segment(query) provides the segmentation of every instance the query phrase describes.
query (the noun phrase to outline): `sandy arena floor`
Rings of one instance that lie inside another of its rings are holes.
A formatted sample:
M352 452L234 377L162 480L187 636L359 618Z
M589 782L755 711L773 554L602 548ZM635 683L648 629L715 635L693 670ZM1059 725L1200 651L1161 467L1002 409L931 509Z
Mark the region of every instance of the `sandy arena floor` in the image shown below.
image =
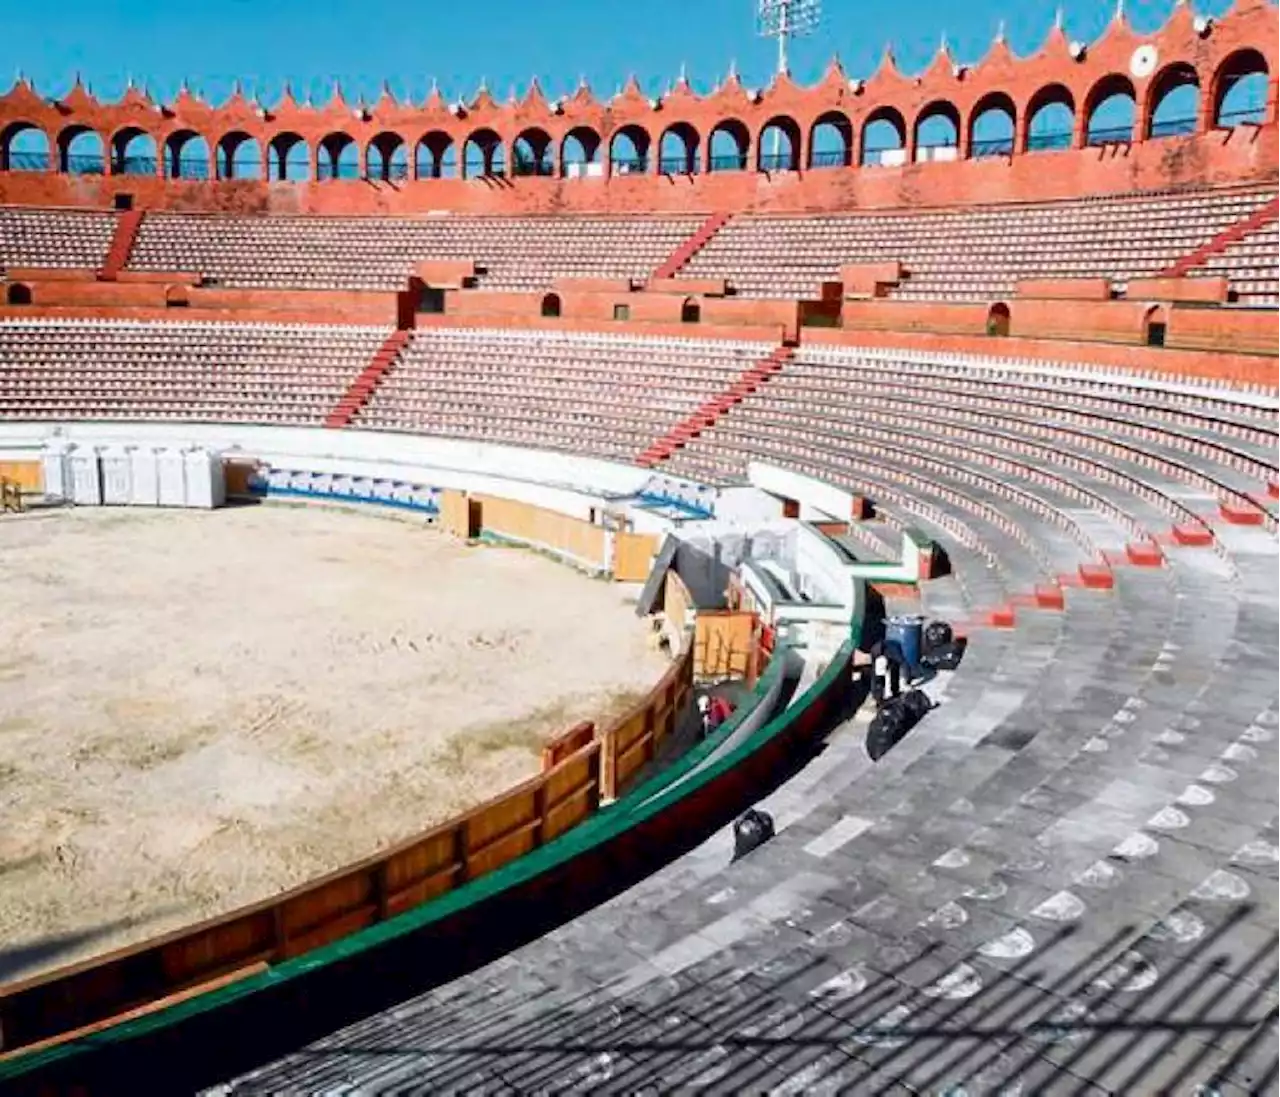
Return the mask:
M263 898L410 835L535 773L543 738L575 721L620 710L646 691L666 668L620 590L531 553L508 549L468 549L414 523L331 509L275 505L204 513L91 510L33 513L0 524L0 981L34 973Z

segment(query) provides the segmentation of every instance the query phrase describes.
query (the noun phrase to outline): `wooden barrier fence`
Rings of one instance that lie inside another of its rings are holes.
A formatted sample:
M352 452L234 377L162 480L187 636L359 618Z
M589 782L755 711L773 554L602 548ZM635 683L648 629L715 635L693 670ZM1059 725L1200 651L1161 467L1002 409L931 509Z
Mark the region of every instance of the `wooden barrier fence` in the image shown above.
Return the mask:
M596 737L584 736L581 723L552 744L553 764L543 772L494 799L383 852L259 904L24 981L0 987L0 1060L34 1046L60 1043L129 1014L145 1013L162 1001L221 985L250 971L307 953L384 919L391 918L504 865L573 828L593 814L603 799L614 799L673 729L692 688L692 649L685 650L643 702Z
M612 800L623 794L636 774L655 757L661 744L675 729L679 715L690 702L693 677L693 652L691 647L686 647L645 702L603 731L599 737L601 748L601 797L606 800Z
M23 509L22 495L20 485L0 476L0 513L11 511L21 513Z

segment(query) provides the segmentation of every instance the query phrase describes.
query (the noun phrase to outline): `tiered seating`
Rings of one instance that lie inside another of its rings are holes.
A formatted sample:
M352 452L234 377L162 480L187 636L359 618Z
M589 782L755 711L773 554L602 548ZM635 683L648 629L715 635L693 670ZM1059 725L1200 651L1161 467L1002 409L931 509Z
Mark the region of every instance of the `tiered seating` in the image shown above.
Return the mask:
M48 321L0 322L0 419L163 419L195 421L320 424L388 334L387 328L213 323L139 323L108 321Z
M81 269L97 269L103 265L115 228L116 215L107 211L0 206L0 273L7 269L25 267L51 267Z
M679 274L688 278L725 277L740 295L755 297L814 297L822 281L838 281L841 264L900 260L909 276L889 293L894 298L928 300L990 300L1012 294L1018 279L1048 277L1109 277L1122 285L1128 278L1156 274L1264 204L1275 192L1252 189L1073 201L1026 206L998 206L948 211L903 211L802 216L737 217L721 230Z
M475 329L428 329L416 331L399 362L355 419L354 426L416 431L471 439L564 450L627 462L710 397L730 386L743 370L773 349L766 343L673 338L650 339L600 334Z
M537 217L531 218L444 216L413 219L194 215L156 212L145 217L129 262L130 269L195 272L233 287L393 290L403 288L414 261L433 259L474 260L480 271L479 286L496 290L527 291L549 288L555 277L646 278L701 221L696 217L642 218Z
M1084 538L1105 544L1123 515L1145 527L1167 522L1170 506L1190 506L1211 528L1217 549L1164 543L1162 567L1116 567L1113 591L1066 588L1061 611L1019 605L1016 632L975 629L960 671L926 686L942 704L878 765L863 754L864 715L834 730L821 753L759 805L774 814L778 836L735 863L729 827L613 900L484 968L337 1031L228 1085L229 1093L333 1089L628 1093L647 1088L734 1093L1263 1093L1275 1091L1278 593L1275 531L1223 523L1204 479L1241 492L1275 464L1276 402L1226 390L1190 390L1094 377L803 348L781 373L687 449L697 466L736 471L751 452L840 483L871 485L882 522L917 525L945 545L955 574L922 590L924 608L961 619L1038 581ZM1057 460L1034 451L1044 429L1061 430ZM917 416L915 430L873 417L876 402L892 417ZM1010 476L1002 462L1017 459L1027 472Z
M1280 223L1273 221L1231 244L1221 253L1211 257L1201 266L1192 271L1191 275L1225 276L1241 304L1274 308L1280 305L1280 278L1277 266L1277 255L1280 250Z

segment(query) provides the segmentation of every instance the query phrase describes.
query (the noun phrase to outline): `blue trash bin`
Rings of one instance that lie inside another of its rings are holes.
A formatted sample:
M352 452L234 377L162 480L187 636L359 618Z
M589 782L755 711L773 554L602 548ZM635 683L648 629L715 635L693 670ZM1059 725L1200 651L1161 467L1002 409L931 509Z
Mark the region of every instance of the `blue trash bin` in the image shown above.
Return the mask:
M913 671L920 666L924 617L920 615L896 615L888 618L886 623L885 644L896 643L901 651L906 667Z

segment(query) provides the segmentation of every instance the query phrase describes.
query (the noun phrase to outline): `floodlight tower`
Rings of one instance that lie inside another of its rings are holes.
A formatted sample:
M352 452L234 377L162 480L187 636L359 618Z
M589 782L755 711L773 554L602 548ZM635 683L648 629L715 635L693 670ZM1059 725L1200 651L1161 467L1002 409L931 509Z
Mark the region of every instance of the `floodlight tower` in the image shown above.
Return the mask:
M788 44L791 39L810 34L816 29L820 20L821 0L757 0L757 17L759 33L762 37L775 38L778 44L778 74L789 72L788 53Z

